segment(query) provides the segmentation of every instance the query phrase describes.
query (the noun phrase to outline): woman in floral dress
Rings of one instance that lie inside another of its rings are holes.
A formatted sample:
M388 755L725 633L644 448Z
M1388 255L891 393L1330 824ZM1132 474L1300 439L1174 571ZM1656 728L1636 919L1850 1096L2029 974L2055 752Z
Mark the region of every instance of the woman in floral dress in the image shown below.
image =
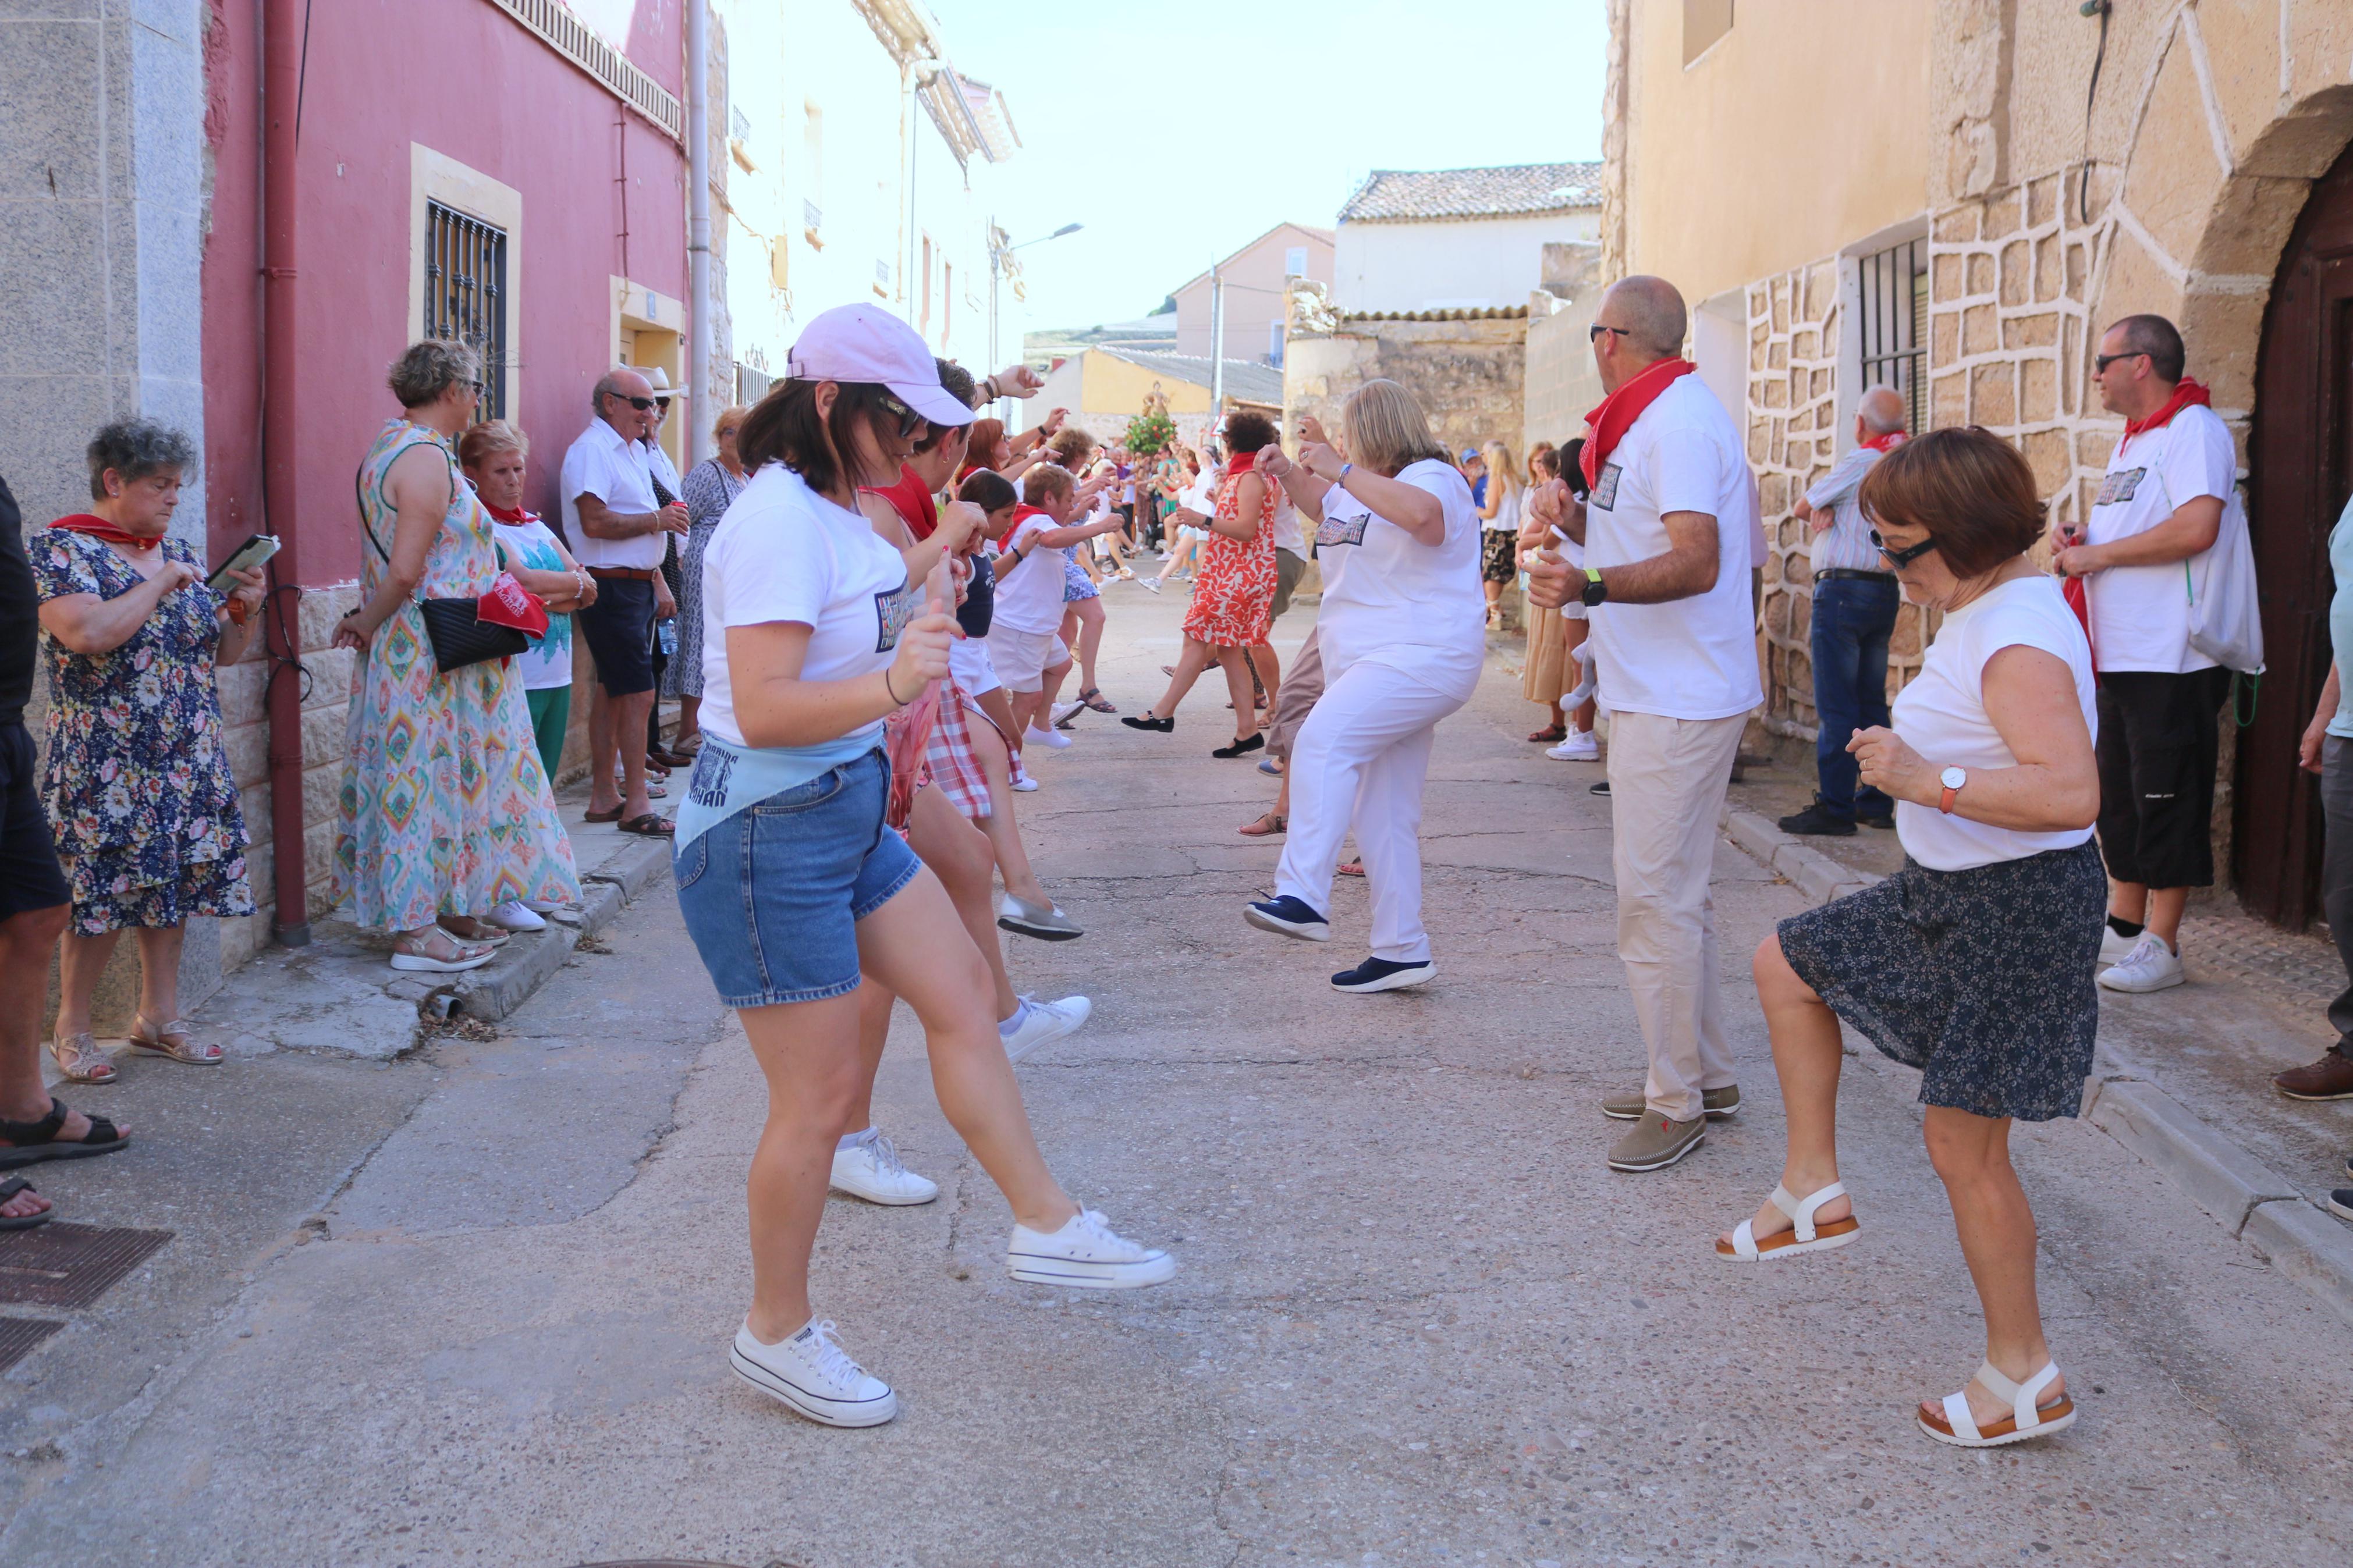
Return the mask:
M453 442L470 422L479 398L479 363L470 348L437 339L412 345L392 367L388 382L405 413L385 424L359 471L364 602L336 626L335 646L356 649L335 859L335 889L363 927L396 932L393 968L449 973L486 963L506 934L480 918L509 900L567 903L580 897L574 858L537 752L522 684L509 658L488 659L440 673L417 600L479 597L500 571L491 521L459 472Z
M1276 489L1253 469L1258 453L1276 440L1272 423L1261 416L1244 412L1228 418L1226 435L1230 454L1208 538L1202 544L1195 591L1183 623L1186 642L1163 698L1143 715L1124 718L1129 727L1166 732L1173 730L1175 710L1212 658L1224 668L1239 731L1233 743L1212 750L1217 758L1240 757L1262 748L1250 668L1243 650L1267 641L1278 577L1272 527Z
M96 1049L90 1017L94 991L122 929L137 930L142 972L141 997L130 1044L193 1065L217 1065L221 1047L195 1042L178 1011L176 987L187 916L236 917L253 913L245 854L248 840L223 741L215 667L239 659L256 629L264 578L259 570L233 574L238 586L227 597L207 586L199 555L186 542L164 537L195 450L185 435L148 420L130 419L106 426L89 447L92 512L60 518L29 545L47 643L51 700L43 792L71 891L71 923L61 945L59 1007L51 1051L69 1079L111 1082L116 1070Z

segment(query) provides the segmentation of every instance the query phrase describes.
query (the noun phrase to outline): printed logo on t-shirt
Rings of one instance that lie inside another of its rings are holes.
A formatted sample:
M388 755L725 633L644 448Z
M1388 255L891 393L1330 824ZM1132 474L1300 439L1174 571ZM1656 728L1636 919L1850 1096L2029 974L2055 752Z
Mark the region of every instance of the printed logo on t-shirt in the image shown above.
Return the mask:
M705 746L697 755L689 785L689 799L697 805L707 807L717 807L724 805L733 763L732 755L714 747Z
M878 637L875 651L881 653L894 651L902 633L916 616L922 601L923 585L904 580L898 588L876 593L874 596L878 616Z
M2110 472L2105 477L2093 504L2096 507L2128 502L2133 500L2138 484L2147 471L2145 467Z
M1326 511L1317 530L1315 542L1319 547L1336 545L1359 545L1363 542L1371 517L1370 511L1356 511L1351 514L1336 515Z
M1605 464L1590 492L1589 504L1603 510L1614 510L1614 501L1622 474L1622 466L1612 462Z

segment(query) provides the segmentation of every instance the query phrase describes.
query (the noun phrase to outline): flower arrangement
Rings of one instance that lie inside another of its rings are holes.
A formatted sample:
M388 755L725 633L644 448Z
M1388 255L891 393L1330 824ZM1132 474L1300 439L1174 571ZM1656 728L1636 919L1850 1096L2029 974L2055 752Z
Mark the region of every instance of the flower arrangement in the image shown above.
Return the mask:
M1153 457L1172 446L1176 440L1176 429L1173 419L1166 411L1152 410L1140 415L1131 420L1124 438L1124 445L1132 455L1144 458Z

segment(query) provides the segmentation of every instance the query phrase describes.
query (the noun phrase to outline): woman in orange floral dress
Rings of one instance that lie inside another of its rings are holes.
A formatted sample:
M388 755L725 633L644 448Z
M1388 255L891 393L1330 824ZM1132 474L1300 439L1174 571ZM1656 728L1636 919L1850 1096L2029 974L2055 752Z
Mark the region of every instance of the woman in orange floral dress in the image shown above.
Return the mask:
M1273 424L1262 416L1242 412L1228 417L1226 431L1229 455L1208 540L1202 545L1195 591L1183 625L1186 642L1164 697L1145 714L1122 720L1131 728L1165 732L1173 731L1175 710L1212 659L1223 668L1237 719L1237 736L1232 744L1213 749L1213 757L1235 758L1262 749L1250 670L1243 650L1266 641L1278 580L1271 523L1276 503L1276 488L1253 470L1257 454L1277 439Z

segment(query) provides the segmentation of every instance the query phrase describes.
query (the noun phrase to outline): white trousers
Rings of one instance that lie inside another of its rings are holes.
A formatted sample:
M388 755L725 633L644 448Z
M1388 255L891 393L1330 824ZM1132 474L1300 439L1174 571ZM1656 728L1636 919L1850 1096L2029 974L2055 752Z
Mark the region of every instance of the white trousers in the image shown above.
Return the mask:
M1337 856L1353 820L1372 899L1372 954L1395 963L1428 961L1431 949L1421 921L1422 869L1419 837L1424 786L1436 724L1464 704L1394 668L1360 661L1331 680L1293 742L1288 766L1291 795L1286 842L1276 880L1277 895L1298 897L1319 912L1329 913Z
M1746 717L1689 721L1618 711L1611 716L1608 760L1613 826L1614 869L1619 899L1619 947L1649 1060L1644 1099L1649 1109L1680 1121L1703 1115L1703 1090L1732 1085L1736 1076L1724 1023L1710 878L1721 816Z

